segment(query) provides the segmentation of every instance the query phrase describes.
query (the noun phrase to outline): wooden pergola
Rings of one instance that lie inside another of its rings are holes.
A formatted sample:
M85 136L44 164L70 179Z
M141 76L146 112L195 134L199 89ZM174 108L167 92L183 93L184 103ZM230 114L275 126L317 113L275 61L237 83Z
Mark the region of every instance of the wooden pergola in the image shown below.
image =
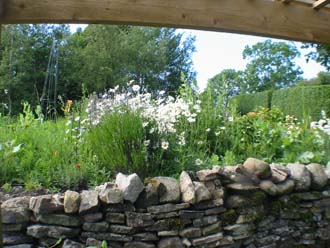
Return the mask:
M0 0L0 24L29 23L90 23L125 24L155 26L164 26L230 32L264 36L311 42L330 43L330 0ZM1 214L0 217L0 247L2 247L1 228Z
M311 42L330 43L330 0L0 0L0 24L15 23L91 23L124 24L175 27L249 34Z

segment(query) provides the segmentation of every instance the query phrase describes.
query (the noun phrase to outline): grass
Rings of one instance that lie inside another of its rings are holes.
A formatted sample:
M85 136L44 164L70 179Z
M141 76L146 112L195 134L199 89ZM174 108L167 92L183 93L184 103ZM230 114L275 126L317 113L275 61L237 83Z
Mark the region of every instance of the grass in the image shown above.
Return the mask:
M44 121L39 109L32 111L25 102L23 113L17 118L0 117L0 185L7 188L14 184L24 185L26 189L45 187L51 189L81 189L113 179L118 172L129 173L137 173L143 178L159 175L178 176L182 170L194 171L214 165L232 165L243 162L247 157L255 157L270 162L294 162L305 163L316 162L326 165L330 159L330 136L318 129L312 129L307 121L300 121L290 116L285 116L277 109L265 109L242 116L237 115L233 110L223 108L221 104L216 105L207 95L197 96L186 90L176 99L149 99L142 93L132 92L123 96L134 105L119 103L115 106L109 105L113 103L113 98L98 103L107 107L103 113L94 113L88 116L101 116L98 125L91 125L94 119L89 119L81 107L74 109L66 108L66 116L57 119ZM75 106L85 106L77 102Z

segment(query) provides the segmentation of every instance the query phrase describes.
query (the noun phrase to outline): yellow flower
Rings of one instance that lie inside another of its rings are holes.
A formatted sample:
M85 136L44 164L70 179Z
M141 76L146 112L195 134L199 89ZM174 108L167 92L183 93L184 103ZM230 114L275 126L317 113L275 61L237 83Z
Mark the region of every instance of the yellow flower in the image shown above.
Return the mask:
M65 109L64 110L65 113L69 113L73 102L72 100L67 100Z
M53 154L54 157L59 157L59 153L56 149Z

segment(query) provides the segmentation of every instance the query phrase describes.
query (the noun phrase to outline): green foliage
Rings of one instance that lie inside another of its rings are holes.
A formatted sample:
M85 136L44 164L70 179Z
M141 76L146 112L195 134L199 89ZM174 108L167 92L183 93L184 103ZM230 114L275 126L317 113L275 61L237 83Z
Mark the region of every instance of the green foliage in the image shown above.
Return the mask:
M215 102L227 106L230 98L239 95L236 99L238 109L240 113L246 113L250 111L255 111L257 106L270 107L270 98L271 92L253 95L257 98L251 98L242 94L270 91L289 87L294 85L301 79L302 70L294 64L294 59L301 55L295 46L291 44L282 42L273 42L269 39L264 42L260 42L250 47L248 45L243 52L243 58L249 60L244 71L236 71L232 69L228 69L224 70L209 80L205 92L210 91ZM324 84L328 79L327 75L320 73L320 81Z
M245 85L243 77L243 71L236 71L232 69L227 69L214 76L214 77L208 80L207 88L206 88L205 92L210 92L212 99L213 97L215 105L222 105L226 108L228 105L228 100L232 97L240 94L245 93L245 88L244 90Z
M218 136L222 150L220 155L224 155L224 162L229 158L233 158L232 154L234 154L236 159L235 163L241 163L248 157L255 157L269 162L273 161L286 162L299 162L303 163L316 162L326 163L326 158L323 153L328 149L323 142L323 140L314 135L313 131L309 129L309 125L303 122L299 122L295 119L289 116L285 116L280 110L275 108L271 110L265 108L256 113L254 112L247 115L235 117L232 121L226 122L224 127ZM311 155L306 162L306 152Z
M260 92L253 94L244 94L236 96L230 99L230 103L231 105L236 107L237 112L241 114L245 114L249 112L256 111L261 107L269 108L271 107L271 103L272 95L273 91L269 90L269 91Z
M2 26L0 69L0 108L1 115L17 115L21 110L21 101L28 101L32 107L39 105L47 72L48 63L53 41L57 40L59 53L57 91L52 97L55 101L60 95L64 101L69 99L74 100L83 98L81 91L83 83L89 92L99 92L119 84L124 86L129 80L134 80L145 87L150 92L158 92L165 89L170 95L176 95L178 89L182 82L180 73L184 73L191 83L195 78L195 71L193 70L191 56L194 51L194 37L185 37L174 29L125 26L90 25L84 31L80 30L76 33L70 34L68 25L8 25Z
M99 92L117 85L125 86L128 81L134 80L144 87L150 92L154 92L164 90L175 96L177 90L181 84L181 73L185 74L189 81L193 81L195 77L195 73L192 68L192 64L191 55L194 50L194 37L189 37L184 39L182 33L178 33L175 29L126 26L89 25L84 31L73 34L68 41L62 52L62 62L60 66L61 78L60 87L65 89L64 96L76 99L80 94L75 91L82 82L86 85L89 92Z
M295 65L294 60L297 57L301 55L295 46L289 43L281 42L273 42L269 39L264 42L259 42L251 47L247 46L243 52L243 58L249 60L245 70L245 81L247 85L247 92L252 93L268 90L286 88L295 85L301 78L302 71L299 67Z
M312 51L307 54L307 61L311 59L314 60L319 63L323 66L329 71L330 71L330 45L328 44L321 44L311 43L307 43L303 45L302 48L314 48L316 49Z
M99 122L92 124L96 119L88 119L86 114L81 111L85 103L75 104L66 110L66 115L56 121L44 121L40 110L33 110L37 115L32 113L33 109L25 102L23 108L24 112L17 119L0 118L0 186L10 191L12 183L24 185L26 189L45 187L52 188L75 189L108 181L118 172L129 173L137 173L144 178L157 175L178 176L182 170L193 171L221 164L230 165L241 163L248 157L254 157L270 162L292 162L307 163L314 162L325 164L330 160L330 139L327 133L311 128L308 118L301 121L291 116L286 116L277 108L261 108L257 111L241 116L214 103L212 96L205 94L198 96L188 84L180 88L180 97L153 98L146 93L140 93L138 87L134 84L135 91L129 91L124 94L120 93L115 99L121 99L117 105L109 106L114 99L105 97L94 103L105 108L110 107L108 111L101 115ZM321 123L330 123L330 119L326 119ZM112 96L118 93L111 91Z
M330 92L330 85L318 85L314 86L310 85L309 87L303 86L295 87L273 91L268 91L252 94L245 94L236 96L230 99L230 105L236 108L237 112L241 114L246 114L253 111L257 111L259 107L264 107L271 108L278 107L285 115L292 115L300 119L311 117L311 120L318 120L322 117L320 112L323 110L330 113L330 100L329 96Z
M321 117L321 110L328 112L330 111L330 97L329 99L330 91L330 86L326 85L321 86L299 87L295 87L278 91L274 91L272 98L272 107L277 107L281 109L284 114L293 115L301 119L310 116L312 120L319 120Z
M17 115L21 110L21 101L27 101L34 107L39 104L39 99L41 95L47 67L52 42L55 36L60 40L63 39L69 35L69 27L66 25L8 25L2 26L0 69L0 102L5 103L7 107L5 114Z
M142 177L149 173L145 170L152 169L146 166L146 148L144 144L145 136L145 132L143 126L143 120L139 115L129 111L125 111L124 113L115 112L105 116L100 124L92 128L87 138L90 145L90 148L97 157L100 163L100 166L106 168L106 170L113 172L114 174L119 172L128 173L138 172Z
M0 185L7 183L15 183L24 184L28 188L33 188L43 186L50 188L78 188L85 185L86 181L92 182L93 176L99 173L94 163L92 163L90 158L86 157L82 160L76 153L74 144L66 132L67 128L65 120L59 120L58 122L46 121L45 122L33 117L32 111L29 106L25 104L25 113L21 114L19 119L16 121L9 122L4 119L0 118L0 161L1 165L0 170Z
M298 86L308 86L325 85L329 85L330 83L330 72L319 72L316 78L301 80L298 84Z

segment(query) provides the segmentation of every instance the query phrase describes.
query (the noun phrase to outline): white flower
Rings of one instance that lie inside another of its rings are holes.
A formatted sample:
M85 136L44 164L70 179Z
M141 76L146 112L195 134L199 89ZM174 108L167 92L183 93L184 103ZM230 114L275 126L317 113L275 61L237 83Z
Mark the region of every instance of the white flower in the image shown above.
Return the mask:
M322 126L327 123L326 120L320 119L322 120L319 120L318 124L321 126Z
M142 127L143 125L143 128L147 126L148 126L149 123L147 122L143 122Z
M167 150L169 147L169 143L166 141L162 141L161 143L161 147L163 150Z
M150 140L145 140L144 143L145 146L149 146L150 142Z
M81 123L82 125L88 122L88 119L85 119L81 121Z
M215 136L219 136L220 134L220 130L219 132L215 132Z
M229 117L228 120L229 122L233 122L234 120L234 118L233 117Z
M210 132L211 130L212 129L208 128L207 127L206 132Z
M151 128L149 132L151 134L153 134L155 130L154 128Z
M77 116L75 119L76 123L77 122L80 120L80 116Z
M195 110L199 110L200 108L200 106L196 104L196 105L193 106L194 111Z
M185 137L182 135L180 135L179 138L179 142L178 143L180 146L184 146L186 144Z
M203 164L203 161L200 159L196 159L195 162L196 165L198 166Z
M13 148L12 153L18 153L16 152L20 151L22 144L20 144L14 147Z
M321 112L322 118L326 119L326 113L323 109Z
M189 123L193 123L197 120L194 118L190 117L187 119Z
M132 88L134 92L138 92L140 90L140 86L138 85L133 85Z

